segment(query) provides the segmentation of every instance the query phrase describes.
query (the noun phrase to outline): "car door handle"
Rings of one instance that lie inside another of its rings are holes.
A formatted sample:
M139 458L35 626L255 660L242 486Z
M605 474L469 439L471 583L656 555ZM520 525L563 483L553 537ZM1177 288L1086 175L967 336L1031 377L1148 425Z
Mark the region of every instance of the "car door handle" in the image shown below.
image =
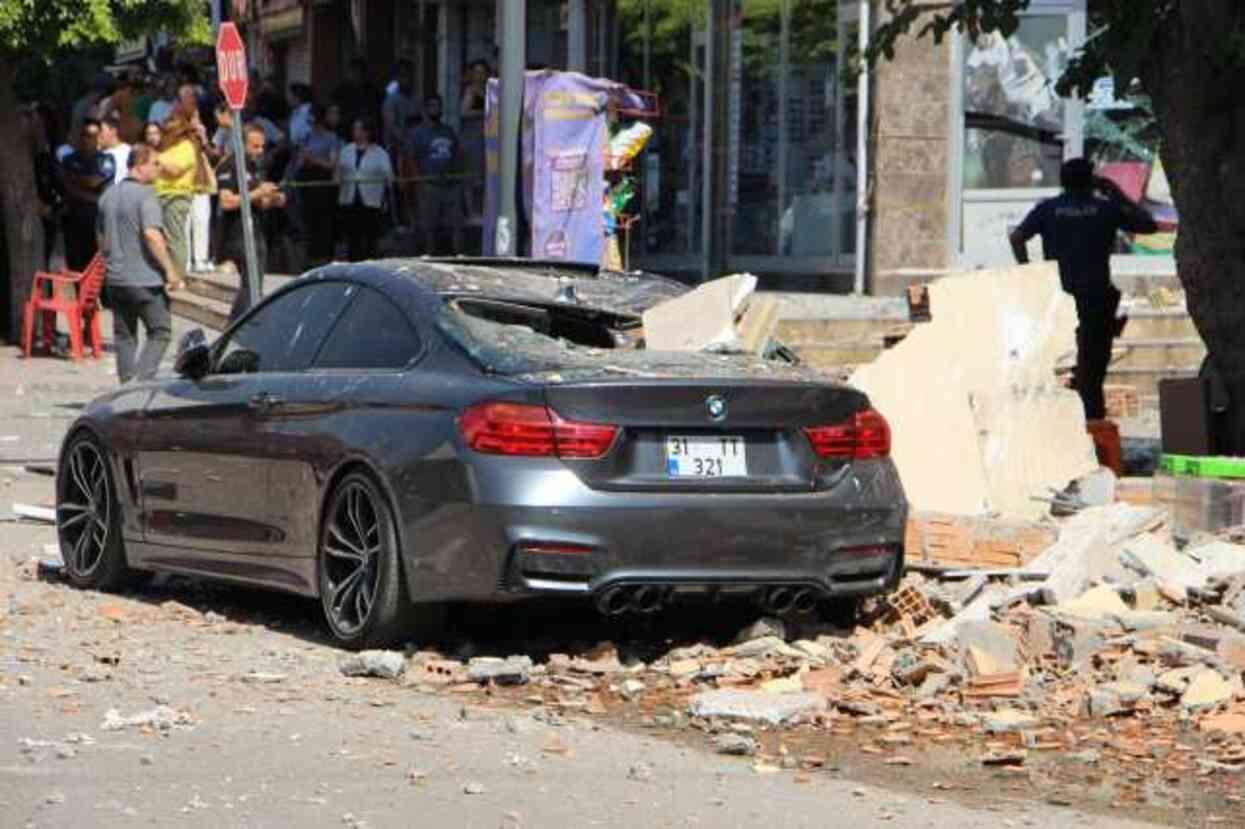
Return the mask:
M260 392L251 397L248 403L248 407L261 413L266 412L277 406L283 404L284 400L278 396L265 392Z

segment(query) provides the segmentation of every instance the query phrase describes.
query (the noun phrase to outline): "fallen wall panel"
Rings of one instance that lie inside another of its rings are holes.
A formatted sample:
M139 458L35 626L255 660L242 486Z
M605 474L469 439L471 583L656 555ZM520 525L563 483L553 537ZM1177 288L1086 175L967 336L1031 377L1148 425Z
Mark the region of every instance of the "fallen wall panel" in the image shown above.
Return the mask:
M853 374L852 383L866 393L893 426L893 453L910 500L917 510L973 515L994 514L1033 519L1044 514L1047 505L1033 500L1098 467L1078 395L1058 385L1053 368L1061 355L1074 348L1076 320L1073 300L1061 291L1055 265L1046 263L1013 268L975 271L942 278L929 286L932 321L915 327L905 340Z

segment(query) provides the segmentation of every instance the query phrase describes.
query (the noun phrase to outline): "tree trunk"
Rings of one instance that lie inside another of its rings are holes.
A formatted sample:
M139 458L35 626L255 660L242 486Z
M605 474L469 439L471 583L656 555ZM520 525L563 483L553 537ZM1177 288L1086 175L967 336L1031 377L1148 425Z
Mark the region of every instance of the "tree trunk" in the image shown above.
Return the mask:
M6 304L5 312L0 319L0 335L14 344L20 340L22 307L28 297L35 270L41 267L43 240L42 225L36 208L38 203L29 137L23 130L13 83L16 75L15 60L0 60L0 149L0 213L2 217L7 262L0 263L4 267Z
M1163 135L1162 156L1180 218L1176 255L1179 278L1185 289L1189 313L1231 395L1234 413L1231 445L1223 449L1237 453L1245 451L1245 69L1217 60L1205 41L1210 31L1231 31L1228 21L1217 18L1237 15L1236 0L1201 0L1180 4L1157 41L1155 58L1145 66L1143 82L1152 96Z

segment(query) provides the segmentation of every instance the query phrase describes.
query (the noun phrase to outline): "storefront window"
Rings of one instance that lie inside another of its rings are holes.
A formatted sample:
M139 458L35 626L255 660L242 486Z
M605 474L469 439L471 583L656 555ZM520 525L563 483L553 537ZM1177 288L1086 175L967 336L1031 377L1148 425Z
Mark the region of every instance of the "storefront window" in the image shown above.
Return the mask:
M1054 89L1071 55L1066 14L1024 16L1013 36L1006 37L994 31L966 44L963 71L963 103L965 120L963 182L967 189L1057 188L1063 155L1065 104Z
M738 71L740 78L738 134L728 148L738 169L732 254L829 257L850 251L845 235L854 243L854 201L856 137L855 102L843 99L838 56L838 0L744 0Z
M617 0L619 63L616 78L632 88L655 92L661 103L662 115L653 125L655 132L644 153L636 160L639 203L643 206L641 222L635 226L630 242L632 253L700 256L702 249L702 204L708 0L671 3L660 0Z

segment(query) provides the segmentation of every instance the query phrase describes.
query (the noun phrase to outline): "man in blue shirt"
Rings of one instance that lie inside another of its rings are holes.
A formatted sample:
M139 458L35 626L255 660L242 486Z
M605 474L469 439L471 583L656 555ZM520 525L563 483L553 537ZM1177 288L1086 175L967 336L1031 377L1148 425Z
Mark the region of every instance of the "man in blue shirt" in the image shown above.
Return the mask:
M115 175L115 160L111 154L99 150L101 123L92 117L83 121L75 151L66 157L61 165L62 182L67 195L64 222L65 258L69 270L79 272L84 270L96 253L96 225L99 199L106 188L113 183Z
M1076 383L1088 421L1105 418L1103 386L1109 364L1113 341L1123 328L1117 316L1121 295L1110 280L1110 258L1119 231L1144 234L1157 232L1155 220L1143 209L1128 199L1114 182L1095 177L1092 164L1083 157L1066 161L1061 170L1062 195L1039 203L1009 237L1017 262L1028 263L1026 244L1034 235L1041 235L1044 259L1057 261L1063 290L1073 296L1078 312Z
M418 195L419 205L419 218L417 230L422 239L422 254L435 254L437 231L442 223L447 224L451 232L452 252L455 256L461 252L464 221L459 171L459 140L454 130L442 122L442 99L436 94L424 98L424 122L412 129L407 145L415 175L421 179Z

